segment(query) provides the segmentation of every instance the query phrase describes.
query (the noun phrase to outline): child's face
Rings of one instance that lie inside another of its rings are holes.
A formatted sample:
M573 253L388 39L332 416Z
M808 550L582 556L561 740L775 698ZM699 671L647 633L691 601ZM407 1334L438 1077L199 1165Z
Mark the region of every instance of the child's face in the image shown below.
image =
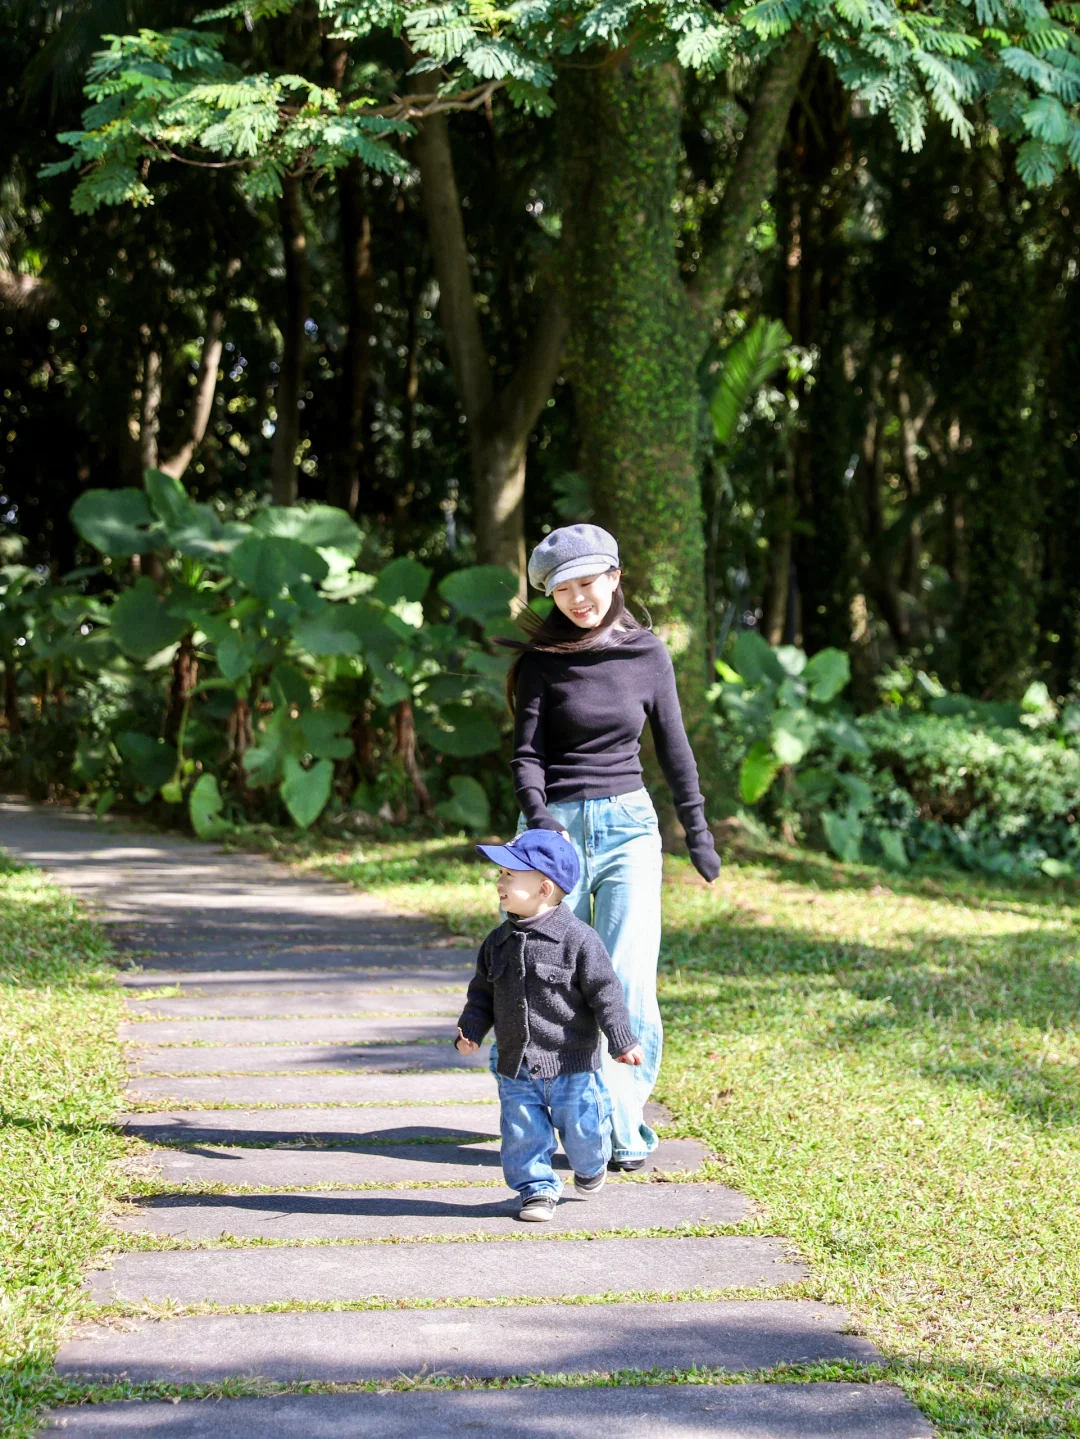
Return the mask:
M496 880L496 885L500 904L505 912L525 918L535 917L543 908L559 902L563 894L551 880L537 870L512 870L500 867Z

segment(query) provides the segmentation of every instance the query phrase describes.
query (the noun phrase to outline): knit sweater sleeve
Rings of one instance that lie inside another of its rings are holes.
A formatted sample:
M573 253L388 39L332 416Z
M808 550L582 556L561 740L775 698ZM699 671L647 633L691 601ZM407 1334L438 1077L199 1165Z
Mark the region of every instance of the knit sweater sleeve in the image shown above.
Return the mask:
M516 797L528 827L560 831L562 827L546 808L546 761L543 730L543 707L544 685L535 664L530 664L527 656L519 668L515 704L514 751L511 767Z
M494 1023L494 987L489 975L487 955L489 940L485 940L479 951L474 975L469 983L465 1005L457 1026L465 1038L480 1044Z
M577 958L578 984L584 997L606 1037L612 1055L617 1057L626 1053L638 1043L632 1027L621 984L614 970L608 951L597 934L590 928L582 939Z
M671 659L662 643L657 641L657 677L649 719L659 762L672 793L679 820L683 827L690 856L698 872L708 881L714 880L720 872L720 864L712 834L706 821L703 795L700 790L697 766L685 729Z

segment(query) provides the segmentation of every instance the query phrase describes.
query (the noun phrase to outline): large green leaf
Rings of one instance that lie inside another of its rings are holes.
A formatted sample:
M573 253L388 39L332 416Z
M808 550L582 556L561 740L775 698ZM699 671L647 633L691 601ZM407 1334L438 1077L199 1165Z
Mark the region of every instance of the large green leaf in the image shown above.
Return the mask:
M809 710L802 709L778 710L773 718L771 729L772 745L776 755L784 764L794 765L799 763L814 743L818 730L818 720Z
M177 755L175 747L164 740L135 731L124 731L117 736L116 743L121 754L130 766L138 784L154 793L169 781L176 769Z
M451 798L435 806L435 813L446 822L474 833L487 831L491 824L490 806L487 795L482 786L474 777L457 775L450 778Z
M316 656L344 655L358 653L362 648L354 606L339 602L328 606L315 615L296 624L293 629L293 640L301 648Z
M894 868L903 870L908 868L909 863L902 835L895 831L883 828L878 831L878 840L887 863Z
M389 607L401 600L413 603L421 600L427 591L432 573L430 568L407 556L402 556L390 562L380 574L374 592L376 597Z
M849 682L851 677L850 662L847 653L835 648L827 648L820 651L809 660L803 673L803 679L808 685L811 699L818 703L828 703L839 695Z
M756 630L744 630L739 635L734 645L733 656L735 668L744 681L753 687L769 681L778 686L788 677L775 652L763 637Z
M152 508L159 519L168 527L174 527L185 522L194 503L182 483L177 479L153 468L148 468L144 475L144 486Z
M253 637L245 637L238 631L233 631L217 645L217 657L218 667L223 677L232 684L250 670L258 651L258 640Z
M435 724L426 716L421 726L422 737L441 753L457 757L470 757L492 752L502 743L499 731L489 716L464 705L449 704L440 710L441 724Z
M860 857L863 831L862 821L853 812L842 815L828 811L822 814L822 821L827 841L834 854L843 861L848 863L857 862Z
M286 755L283 766L284 776L281 788L282 798L291 816L298 827L306 829L312 824L322 811L329 799L333 775L333 763L328 759L320 759L309 769L304 769L297 758L292 755Z
M507 569L497 566L474 566L450 572L437 586L440 596L461 615L483 622L508 614L511 601L518 595L519 585L516 576Z
M168 527L168 539L171 546L184 556L211 561L222 561L236 549L238 545L252 533L251 525L233 521L223 522L213 507L207 504L192 504L183 522Z
M740 771L739 783L741 797L747 804L755 804L765 795L771 786L781 766L779 761L769 745L763 742L757 742L750 750L744 758Z
M266 601L272 601L280 597L289 586L304 580L318 584L328 573L328 564L314 547L295 539L252 534L242 541L228 558L228 569L251 593Z
M223 800L214 774L204 773L196 782L189 797L189 813L193 829L200 839L213 839L228 831L231 827L223 818Z
M300 718L299 724L308 752L316 758L339 759L348 758L353 752L353 743L347 732L352 721L348 713L329 709L307 710Z
M132 658L146 660L180 639L190 624L186 618L171 613L167 604L158 593L154 583L144 575L134 585L119 596L109 612L112 636L121 650Z
M271 507L260 512L253 520L253 528L262 535L298 540L312 547L338 550L352 558L358 555L363 543L362 531L344 510L326 505L315 504L284 507Z
M764 383L783 361L783 350L792 341L780 321L759 318L754 325L729 347L723 357L723 369L710 405L710 413L717 442L726 449L731 449L737 435L740 419Z
M164 529L155 519L144 491L130 488L112 490L95 489L86 491L75 501L70 513L71 520L80 536L103 554L115 557L124 557L153 552L164 540Z

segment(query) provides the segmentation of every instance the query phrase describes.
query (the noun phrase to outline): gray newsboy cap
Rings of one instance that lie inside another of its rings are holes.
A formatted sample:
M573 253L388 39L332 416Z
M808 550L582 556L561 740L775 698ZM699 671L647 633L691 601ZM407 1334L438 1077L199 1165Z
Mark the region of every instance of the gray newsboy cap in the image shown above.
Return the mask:
M553 530L533 551L528 564L528 577L531 584L549 596L557 585L572 579L596 575L620 566L618 546L613 536L603 528L589 524L577 524Z

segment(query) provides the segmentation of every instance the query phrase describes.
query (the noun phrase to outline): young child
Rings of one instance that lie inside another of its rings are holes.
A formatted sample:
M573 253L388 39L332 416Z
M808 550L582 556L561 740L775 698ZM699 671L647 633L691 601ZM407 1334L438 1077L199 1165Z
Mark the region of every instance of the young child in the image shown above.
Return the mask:
M497 894L507 919L483 941L459 1025L456 1046L462 1054L474 1053L490 1028L494 1027L501 1112L501 1158L506 1183L521 1194L520 1219L535 1222L550 1221L563 1187L551 1164L559 1135L574 1173L574 1190L585 1197L602 1188L611 1151L610 1101L598 1077L602 1057L601 1030L618 1062L639 1066L643 1057L630 1023L621 986L600 936L561 902L577 883L580 869L576 850L559 832L539 829L526 831L508 846L477 846L477 851L498 865Z

